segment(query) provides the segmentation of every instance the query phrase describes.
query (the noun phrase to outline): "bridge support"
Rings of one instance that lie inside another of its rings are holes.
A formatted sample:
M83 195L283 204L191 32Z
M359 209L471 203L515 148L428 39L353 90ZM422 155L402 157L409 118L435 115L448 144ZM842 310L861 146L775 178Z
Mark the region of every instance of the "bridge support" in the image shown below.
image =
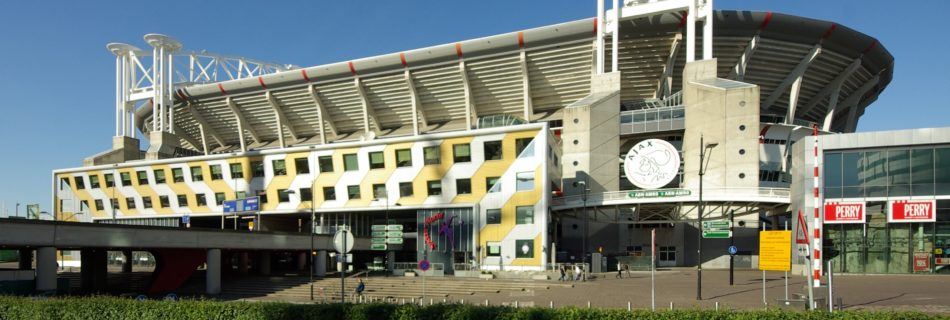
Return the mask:
M28 270L32 269L32 265L33 255L32 249L19 249L19 258L18 269L23 270Z
M258 253L258 270L260 275L270 275L271 271L271 255L269 251L263 251Z
M107 287L107 251L104 249L85 249L81 250L81 286L83 292L90 293L97 293L106 291Z
M314 271L314 275L318 277L323 277L326 275L327 257L327 250L319 250L316 254L314 266L315 270Z
M122 272L125 273L131 273L132 271L133 257L132 250L123 250L124 260L122 268Z
M209 295L217 295L221 293L221 249L208 249L207 254L206 288L206 293Z
M57 289L57 271L56 248L52 247L41 247L36 249L36 275L35 288L37 292L55 292ZM21 255L23 251L21 250Z
M248 252L239 252L238 255L238 273L241 275L246 275L248 274L248 270L249 256Z

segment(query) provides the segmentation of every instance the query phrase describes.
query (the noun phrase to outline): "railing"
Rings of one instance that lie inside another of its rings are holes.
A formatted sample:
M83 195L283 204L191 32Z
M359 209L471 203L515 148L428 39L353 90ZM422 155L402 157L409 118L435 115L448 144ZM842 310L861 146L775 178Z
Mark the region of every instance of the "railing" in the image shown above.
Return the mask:
M657 189L655 190L635 190L617 191L589 194L586 201L587 205L595 205L613 201L622 201L641 202L654 201L658 199L679 199L688 201L698 197L698 192L684 189ZM704 198L712 200L719 198L757 197L774 199L778 202L789 202L790 192L788 188L746 187L744 188L704 188ZM583 195L571 195L573 196L557 197L552 199L552 206L579 206L584 204ZM656 196L650 196L653 192Z
M621 112L620 117L620 134L635 134L639 133L652 132L676 130L681 130L685 128L685 107L681 105L677 106L665 106L653 108L625 111Z

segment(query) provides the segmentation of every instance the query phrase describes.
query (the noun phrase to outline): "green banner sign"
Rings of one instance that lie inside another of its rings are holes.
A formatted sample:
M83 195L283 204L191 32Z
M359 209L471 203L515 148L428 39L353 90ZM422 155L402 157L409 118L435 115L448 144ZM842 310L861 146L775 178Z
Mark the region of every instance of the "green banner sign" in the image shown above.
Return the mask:
M731 226L730 222L727 220L712 220L710 221L704 221L703 224L703 229L706 230L728 230Z
M395 225L389 225L385 226L386 230L389 231L403 231L403 225L397 224Z
M383 231L372 231L372 237L385 238L387 234L387 232Z
M386 233L386 237L389 238L402 238L403 236L403 232L401 231L387 231Z
M386 244L403 244L403 239L401 238L386 238L385 241Z
M703 230L703 238L712 239L727 239L732 237L732 232L727 230L723 230L707 231Z
M385 231L387 226L385 225L372 225L371 230L374 231Z
M372 238L372 244L379 244L386 243L386 239L388 238Z
M371 245L371 250L383 251L387 250L387 245L385 244L375 244L375 243Z
M651 198L668 197L687 196L691 194L691 191L686 189L666 189L662 190L637 190L628 192L628 198Z

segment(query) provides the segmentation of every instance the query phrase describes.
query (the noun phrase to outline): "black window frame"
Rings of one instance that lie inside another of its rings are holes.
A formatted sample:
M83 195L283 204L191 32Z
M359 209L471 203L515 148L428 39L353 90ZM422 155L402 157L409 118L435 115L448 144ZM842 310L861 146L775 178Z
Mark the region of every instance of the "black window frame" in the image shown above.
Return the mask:
M231 179L235 179L242 178L244 177L243 168L243 164L241 163L230 163L229 166L230 173L231 175Z
M471 179L469 178L461 178L455 180L456 192L456 194L461 195L467 195L472 193Z
M310 173L309 164L309 159L306 157L300 157L294 159L295 170L296 174L308 174Z
M287 174L286 161L283 159L275 159L271 161L272 167L272 172L273 176L286 176Z
M400 182L399 185L399 196L402 197L409 197L413 196L414 192L414 187L413 182L409 181L405 182ZM408 192L404 192L406 189L407 191L406 187L408 187Z
M426 182L427 190L427 196L438 196L442 195L442 189L443 189L441 180L430 180ZM437 183L439 188L435 189L433 188L433 184L434 184ZM435 190L437 192L432 192Z
M360 185L347 185L347 200L357 200L361 199L361 194ZM356 192L355 193L355 197L353 191L355 187Z
M436 145L437 146L429 146L423 148L423 155L424 165L441 165L441 150L440 146ZM435 157L430 159L428 155L433 152L435 153Z
M322 189L323 197L324 201L333 201L337 199L335 189L335 187L331 186L327 186L329 187L323 187Z
M165 170L163 169L156 169L152 171L155 178L155 183L158 184L165 184L167 180L166 179Z
M383 151L377 151L373 152L368 152L367 154L369 162L369 166L370 170L377 169L384 169L386 166L385 159L385 155ZM381 162L374 162L374 156L378 156L380 161Z
M501 224L502 214L501 215L501 210L500 208L498 209L487 209L486 212L486 216L485 223L488 224Z
M190 175L193 183L194 182L203 182L204 180L203 167L199 165L200 166L193 166L189 167Z
M345 172L350 171L359 171L358 154L356 153L352 153L348 154L343 154L342 157ZM351 157L354 161L354 166L356 167L350 168L348 165L347 159Z
M329 156L322 156L318 157L318 168L321 173L330 172L334 172L334 167L333 160L332 156L327 155ZM327 165L329 166L329 170L327 170Z
M396 168L405 167L412 167L413 163L412 162L412 154L411 149L396 149L395 152ZM408 155L408 159L400 159L400 154Z
M470 143L462 143L458 144L453 144L452 147L453 159L453 163L466 163L471 162L471 158L472 150ZM468 155L459 155L459 147L464 147L468 148Z
M149 181L147 173L149 173L145 170L139 170L141 171L136 171L136 183L139 185L148 185ZM144 180L143 177L143 173L144 175Z
M483 152L485 161L503 160L503 140L494 140L492 141L483 141Z

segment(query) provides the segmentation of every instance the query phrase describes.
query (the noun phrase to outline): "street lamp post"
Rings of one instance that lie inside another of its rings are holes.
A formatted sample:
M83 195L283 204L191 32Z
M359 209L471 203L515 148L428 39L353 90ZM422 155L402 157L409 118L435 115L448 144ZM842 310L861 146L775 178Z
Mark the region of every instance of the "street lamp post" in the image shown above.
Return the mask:
M583 203L582 212L583 217L584 233L582 239L582 263L587 263L588 247L589 223L589 218L587 212L587 205L589 190L586 179L584 181L579 181L578 184L579 186L583 187L582 199ZM591 266L585 266L584 272L589 272L588 268L592 267L593 262L591 258Z
M700 152L699 173L699 194L698 223L697 246L697 257L698 261L697 266L697 291L696 300L702 300L702 258L703 218L704 212L703 189L703 177L705 173L706 161L706 149L711 149L717 146L719 143L713 143L705 144L703 136L701 134L700 141L701 148Z

